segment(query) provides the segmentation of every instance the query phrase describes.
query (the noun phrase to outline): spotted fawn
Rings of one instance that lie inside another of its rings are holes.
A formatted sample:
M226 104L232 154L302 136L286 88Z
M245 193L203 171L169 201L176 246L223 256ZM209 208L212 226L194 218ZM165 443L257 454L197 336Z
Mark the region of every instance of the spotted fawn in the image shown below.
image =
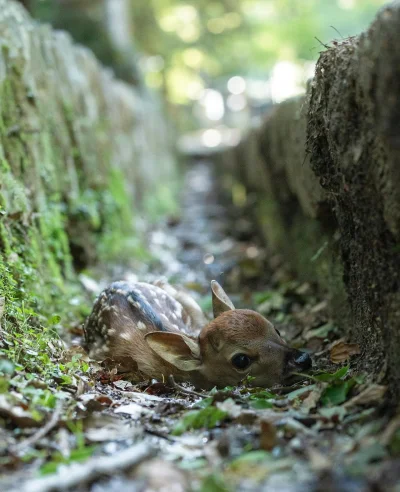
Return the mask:
M220 387L238 384L248 376L252 377L252 385L270 387L285 380L295 372L307 370L311 367L311 360L308 354L289 347L271 323L257 312L245 309L236 309L220 285L215 281L211 281L212 299L214 319L208 322L199 306L189 295L160 280L154 284L118 282L113 283L99 295L84 327L86 342L91 357L98 360L119 357L131 357L136 368L143 378L166 378L171 375L179 382L187 381L199 388L209 389L215 386Z

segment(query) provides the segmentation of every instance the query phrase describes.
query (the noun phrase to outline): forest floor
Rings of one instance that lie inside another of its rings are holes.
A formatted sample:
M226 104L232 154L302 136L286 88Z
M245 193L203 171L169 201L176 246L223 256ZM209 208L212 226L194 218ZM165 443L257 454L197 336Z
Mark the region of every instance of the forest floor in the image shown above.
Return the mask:
M185 287L198 301L206 313L211 314L210 279L218 280L237 306L256 309L271 320L291 346L308 350L313 358L314 370L291 387L253 388L250 381L241 387L204 392L162 381L147 381L136 385L125 379L111 363L100 365L89 360L82 347L81 319L69 329L68 340L51 339L58 367L69 368L69 377L39 372L33 376L1 359L0 369L9 379L0 378L0 421L0 462L3 472L0 490L35 492L62 490L109 492L122 490L179 492L189 490L209 492L238 491L399 491L400 419L394 416L385 402L386 386L371 382L369 374L354 374L355 361L363 355L356 344L347 343L327 314L327 301L317 295L313 285L297 280L279 255L270 255L258 237L249 207L234 208L223 200L213 175L212 166L199 162L188 169L184 190L181 216L171 218L149 234L149 251L153 260L147 264L138 262L129 271L116 266L80 277L91 297L113 279L152 281L162 276Z

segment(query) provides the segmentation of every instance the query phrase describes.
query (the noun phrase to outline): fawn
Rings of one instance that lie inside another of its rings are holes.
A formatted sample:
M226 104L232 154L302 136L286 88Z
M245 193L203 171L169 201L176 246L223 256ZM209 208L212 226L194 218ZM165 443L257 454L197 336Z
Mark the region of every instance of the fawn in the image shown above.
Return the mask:
M187 294L176 289L166 282L160 281L154 284L115 282L101 293L96 300L91 314L87 320L84 328L87 347L92 358L101 359L128 356L142 377L165 378L171 375L179 382L187 381L200 388L209 389L215 386L220 387L238 384L250 374L253 385L269 387L283 381L295 371L308 370L311 366L311 360L308 354L289 347L271 323L255 311L244 309L236 309L220 285L215 281L211 282L214 320L208 323L199 305Z

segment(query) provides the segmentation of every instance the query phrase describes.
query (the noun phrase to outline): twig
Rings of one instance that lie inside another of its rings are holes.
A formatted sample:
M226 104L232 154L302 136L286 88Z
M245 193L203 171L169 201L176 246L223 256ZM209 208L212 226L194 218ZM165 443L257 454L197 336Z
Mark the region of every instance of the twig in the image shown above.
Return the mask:
M52 430L58 423L60 419L63 409L63 404L59 403L55 409L48 422L36 432L31 435L31 436L15 445L12 449L12 453L16 454L20 452L25 448L34 444L42 438Z
M96 456L91 458L84 463L75 463L68 465L60 465L57 473L37 479L29 480L17 488L12 489L10 492L49 492L55 490L65 490L93 480L100 476L109 475L113 475L117 472L137 465L144 460L154 455L154 448L145 443L141 443L109 456Z
M186 394L203 398L205 398L207 395L202 394L192 390L187 389L175 382L174 378L172 375L168 376L168 383L174 388L180 392Z
M319 38L315 36L315 39L323 46L327 49L330 49L330 46L323 43Z
M329 26L336 31L343 40L344 38L337 28L336 29L333 25Z
M145 427L144 430L145 433L167 440L171 442L176 442L176 439L168 435L154 429L151 429L147 427Z

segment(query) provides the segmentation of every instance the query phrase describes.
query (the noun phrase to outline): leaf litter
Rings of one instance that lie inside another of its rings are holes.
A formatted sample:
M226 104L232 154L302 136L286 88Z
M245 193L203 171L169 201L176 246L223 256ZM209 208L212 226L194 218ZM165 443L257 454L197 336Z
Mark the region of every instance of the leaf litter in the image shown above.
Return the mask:
M182 218L167 230L165 225L149 234L149 249L156 260L149 268L136 264L135 272L122 272L118 266L111 272L83 276L80 281L88 291L94 292L117 275L151 281L161 274L170 279L178 278L206 310L210 310L209 281L223 271L224 287L231 292L238 306L249 307L264 312L292 345L310 351L315 369L309 374L298 374L290 387L255 388L248 379L240 386L205 392L186 384L176 385L172 380L133 382L135 368L132 359L107 360L100 364L90 360L79 342L79 330L73 327L74 344L52 338L50 350L31 348L32 361L41 356L42 369L15 363L0 355L0 489L14 491L80 490L107 491L126 489L219 492L257 490L317 491L326 488L333 491L364 491L397 490L400 447L400 418L386 400L387 386L370 381L369 375L356 374L354 361L361 356L358 345L340 339L340 330L329 317L327 300L320 298L311 283L299 283L290 275L290 269L279 256L269 256L259 240L246 208L227 210L218 203L216 191L206 198L204 192L196 191L192 181L200 177L214 187L208 166L199 163L188 174ZM4 310L4 301L0 298L0 323ZM242 218L241 227L234 228L239 213ZM54 318L49 325L63 322Z

